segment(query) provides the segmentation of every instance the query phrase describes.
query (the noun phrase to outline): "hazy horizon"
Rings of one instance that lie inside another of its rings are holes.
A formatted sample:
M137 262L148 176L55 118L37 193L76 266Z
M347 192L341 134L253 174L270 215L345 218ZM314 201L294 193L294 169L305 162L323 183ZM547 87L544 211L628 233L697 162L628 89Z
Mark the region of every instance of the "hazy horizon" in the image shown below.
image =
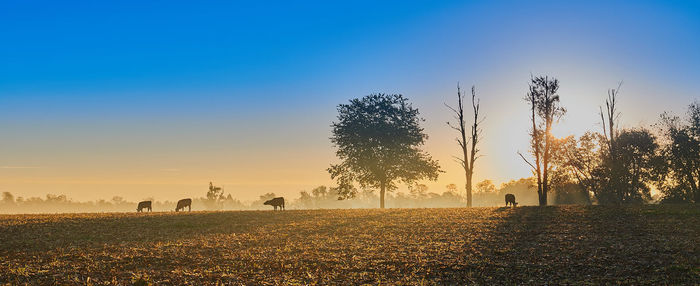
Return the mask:
M497 184L532 175L515 152L528 150L528 106L523 100L530 75L548 75L560 79L561 104L569 110L554 130L555 136L580 135L588 130L601 131L598 107L604 103L608 90L624 80L619 97L622 127L651 126L665 110L681 116L700 91L700 1L592 1L570 2L471 1L357 2L342 4L324 2L299 4L223 3L204 7L177 1L162 5L132 1L113 3L46 3L2 3L0 11L0 61L0 191L24 197L64 194L78 202L121 196L132 202L148 197L164 200L204 196L210 180L239 200L251 201L268 192L296 198L300 192L321 185L334 186L326 170L336 160L329 136L337 105L373 93L402 93L420 110L429 139L424 149L440 162L444 172L436 182L424 182L431 192L443 193L447 184L455 183L464 193L464 174L450 156L459 154L454 132L444 124L452 118L444 103L454 104L457 82L466 89L475 84L485 118L482 157L477 162L475 182L490 178Z

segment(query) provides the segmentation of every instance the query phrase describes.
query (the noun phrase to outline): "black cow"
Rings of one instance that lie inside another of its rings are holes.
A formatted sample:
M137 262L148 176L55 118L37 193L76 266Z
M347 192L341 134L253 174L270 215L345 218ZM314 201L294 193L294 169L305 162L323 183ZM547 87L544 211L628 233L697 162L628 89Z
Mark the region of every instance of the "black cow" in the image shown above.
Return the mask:
M191 211L191 204L192 200L189 198L185 199L182 199L177 202L177 205L175 211L177 212L180 210L184 210L185 207L188 207L188 211Z
M509 203L514 207L516 207L518 203L516 202L515 201L515 196L512 194L506 194L505 196L506 208L509 204Z
M280 210L284 210L284 203L285 205L284 198L282 197L276 197L278 198L274 198L265 202L264 201L264 205L270 205L274 207L274 210L277 210L278 205L280 208Z
M144 209L148 209L149 212L153 211L152 210L152 202L150 201L141 201L140 203L139 201L137 208L137 212L143 212Z

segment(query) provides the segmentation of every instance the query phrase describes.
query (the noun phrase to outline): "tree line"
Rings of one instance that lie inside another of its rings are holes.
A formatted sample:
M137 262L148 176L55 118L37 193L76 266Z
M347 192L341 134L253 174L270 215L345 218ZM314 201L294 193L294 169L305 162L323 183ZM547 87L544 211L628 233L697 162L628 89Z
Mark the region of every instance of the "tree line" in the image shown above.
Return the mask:
M550 196L557 198L557 202L584 202L611 205L651 202L651 189L660 190L663 202L696 203L700 200L700 105L697 101L690 104L685 116L676 116L667 112L661 114L659 122L650 129L645 127L619 128L618 98L622 85L609 89L605 103L599 110L602 130L590 131L579 137L571 136L556 139L551 130L568 111L561 105L558 79L546 76L532 76L525 97L529 113L529 149L527 153L516 153L532 170L538 205L548 205ZM339 199L352 198L362 192L379 191L380 208L384 208L386 194L397 189L398 184L403 183L411 188L423 180L435 180L442 171L438 162L422 149L428 137L419 123L425 121L404 95L380 93L350 100L347 104L339 104L337 120L333 122L331 141L341 162L331 165L328 171L337 184L333 189ZM465 108L466 94L457 85L457 106L445 105L454 115L455 121L447 123L448 127L456 131L459 155L454 158L463 168L465 176L465 194L467 207L473 206L473 177L480 151L482 114L474 85L471 89L470 107Z
M138 201L131 201L119 196L115 196L110 199L102 199L90 201L76 201L65 195L48 194L42 197L35 196L29 197L16 196L10 192L1 192L0 197L0 213L54 213L77 212L134 212L137 207ZM466 198L463 193L458 192L457 184L448 184L444 188L432 189L423 184L414 184L404 192L390 193L386 194L386 202L388 206L400 208L425 208L458 207L463 206L466 202ZM290 198L287 209L334 209L367 208L375 207L379 197L375 192L367 191L361 191L352 199L338 200L338 188L321 185L309 190L300 191L296 197ZM229 193L223 192L223 188L214 186L210 184L204 197L192 197L192 210L207 210L211 211L226 210L264 210L270 208L262 203L279 195L271 192L263 194L252 200L244 201L235 198ZM504 193L514 193L526 204L536 203L536 199L531 195L534 184L530 177L504 183L497 187L488 179L476 185L474 194L475 206L491 206L502 204ZM153 211L172 211L176 201L158 200L144 196L143 200L152 201Z

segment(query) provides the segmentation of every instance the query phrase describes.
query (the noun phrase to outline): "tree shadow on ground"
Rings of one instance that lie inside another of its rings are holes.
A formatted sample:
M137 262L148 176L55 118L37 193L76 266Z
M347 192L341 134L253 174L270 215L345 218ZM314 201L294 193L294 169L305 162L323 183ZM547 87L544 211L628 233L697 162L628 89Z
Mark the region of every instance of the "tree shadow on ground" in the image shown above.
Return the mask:
M484 266L489 272L506 278L509 283L523 284L564 283L612 283L635 284L696 283L700 282L700 275L692 269L698 267L697 229L689 220L670 217L642 215L644 206L622 207L584 206L551 206L547 207L517 207L494 230L493 240L485 242L479 247L492 258L493 263ZM663 228L654 229L654 223Z
M495 209L494 212L502 212L507 211L513 209L513 207L499 207Z

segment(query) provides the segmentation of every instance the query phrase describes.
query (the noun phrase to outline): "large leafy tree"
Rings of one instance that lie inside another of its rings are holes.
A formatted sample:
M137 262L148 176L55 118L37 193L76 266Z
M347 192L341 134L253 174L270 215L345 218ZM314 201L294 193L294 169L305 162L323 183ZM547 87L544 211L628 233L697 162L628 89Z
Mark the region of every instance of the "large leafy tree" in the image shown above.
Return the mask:
M634 129L624 130L618 135L616 144L618 164L622 167L614 178L616 178L616 188L608 188L614 192L616 202L625 203L641 203L651 199L650 190L650 185L655 180L654 171L660 162L657 155L658 145L655 138L647 129Z
M662 155L664 163L660 169L660 174L664 175L664 179L659 181L659 186L664 194L664 201L675 202L689 202L696 203L700 202L700 102L695 102L689 106L688 113L688 117L685 122L678 117L667 114L662 115L663 130L663 134L667 142L662 150Z
M609 145L609 140L603 140L599 151L601 159L600 164L592 170L593 192L599 204L619 204L642 203L651 199L651 186L658 178L657 170L661 164L660 156L658 156L659 147L653 134L645 129L640 128L636 129L625 129L616 133L614 145ZM610 146L614 147L615 156L610 155L611 150Z
M396 94L372 94L359 99L353 99L347 104L340 104L337 109L338 113L337 121L332 123L332 134L331 141L337 149L336 154L342 162L331 166L328 170L332 178L338 182L338 193L341 198L349 198L357 195L356 182L363 189L380 190L380 207L385 208L385 193L396 189L398 181L410 184L423 179L436 180L440 171L438 162L432 159L430 155L420 149L428 138L420 124L425 119L419 118L419 111L411 106L407 98Z

